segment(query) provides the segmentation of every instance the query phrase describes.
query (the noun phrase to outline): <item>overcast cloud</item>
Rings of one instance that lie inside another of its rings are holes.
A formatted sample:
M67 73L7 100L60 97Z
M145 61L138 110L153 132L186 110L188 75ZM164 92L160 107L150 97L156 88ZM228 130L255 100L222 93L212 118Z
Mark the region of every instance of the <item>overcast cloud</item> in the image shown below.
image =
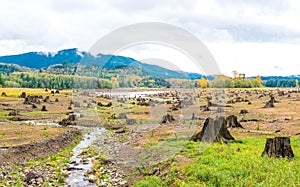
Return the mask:
M250 75L273 75L278 74L282 75L299 74L300 48L300 2L296 0L261 0L248 1L226 0L184 0L180 1L170 0L161 1L151 0L147 1L135 0L61 0L57 1L41 0L2 0L0 8L0 55L15 54L32 51L54 51L67 48L78 48L82 50L87 50L100 38L111 31L130 24L145 22L160 22L172 24L182 27L198 37L209 49L219 65L222 72L229 75L233 69ZM157 49L149 48L148 55L155 59L161 56L162 60L172 61L180 67L176 61L176 54L170 54L170 58L166 59L165 55L160 55ZM144 59L143 52L131 50L121 52L121 54L131 56L140 60ZM185 71L194 71L193 68L185 67Z

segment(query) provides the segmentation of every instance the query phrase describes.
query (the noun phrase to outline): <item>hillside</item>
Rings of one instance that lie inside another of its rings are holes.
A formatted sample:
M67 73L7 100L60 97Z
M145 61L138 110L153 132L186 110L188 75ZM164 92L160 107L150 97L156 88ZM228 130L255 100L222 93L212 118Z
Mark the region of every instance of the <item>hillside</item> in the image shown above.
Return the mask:
M31 52L22 54L6 56L0 56L0 62L15 64L26 67L38 69L43 68L47 68L50 66L57 64L64 64L68 63L73 64L80 64L78 63L87 64L91 64L99 66L100 68L104 68L110 70L127 67L131 67L139 69L147 74L148 76L153 77L166 79L170 78L191 79L201 78L201 74L194 73L180 72L167 69L159 66L142 63L132 58L121 56L110 55L98 54L96 57L87 52L81 51L75 48L73 49L67 49L59 51L54 53L36 52Z

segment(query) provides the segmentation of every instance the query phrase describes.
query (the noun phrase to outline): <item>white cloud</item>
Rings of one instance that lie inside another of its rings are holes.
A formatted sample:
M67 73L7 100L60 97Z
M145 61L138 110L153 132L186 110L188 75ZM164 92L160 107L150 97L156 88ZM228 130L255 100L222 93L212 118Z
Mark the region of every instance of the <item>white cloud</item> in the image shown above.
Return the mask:
M232 76L232 70L236 70L249 76L264 75L299 75L299 62L300 60L299 45L295 44L269 43L249 43L251 42L237 43L220 42L218 43L212 43L207 46L215 58L219 65L221 72L227 75Z
M231 72L232 68L251 74L257 74L256 71L262 74L274 73L285 74L294 73L296 68L289 68L300 59L295 50L300 47L300 25L298 21L300 17L300 3L296 0L237 1L233 0L198 0L176 1L172 0L160 1L118 0L113 1L105 0L63 0L57 1L51 0L3 1L0 7L0 55L20 53L31 51L42 51L47 50L51 51L66 48L78 48L87 50L100 38L111 31L130 24L141 22L158 21L177 25L198 36L210 48L218 63L222 63L226 72ZM258 63L262 69L247 67L241 63L249 59ZM283 67L280 72L273 66ZM233 65L234 61L240 64ZM238 54L233 53L238 50ZM285 67L286 63L290 66Z

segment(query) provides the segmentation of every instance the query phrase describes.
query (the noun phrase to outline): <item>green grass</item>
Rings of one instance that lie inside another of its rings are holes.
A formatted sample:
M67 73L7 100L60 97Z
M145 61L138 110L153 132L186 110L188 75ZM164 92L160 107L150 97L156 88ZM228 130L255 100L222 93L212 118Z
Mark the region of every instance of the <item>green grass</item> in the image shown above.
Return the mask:
M33 159L28 161L24 166L23 164L17 165L13 165L11 171L8 171L10 176L12 176L12 178L10 179L0 180L0 186L6 186L6 185L8 181L12 181L11 187L12 186L23 186L22 183L23 179L25 175L25 170L24 168L28 169L33 168L39 168L42 170L46 169L55 176L58 178L54 178L50 177L47 181L44 182L42 186L60 186L65 185L64 179L68 176L67 175L62 169L62 168L66 168L68 163L70 162L70 158L72 155L72 150L77 144L80 140L82 136L78 136L74 142L67 148L54 155L43 158L36 160ZM0 172L2 172L1 170L0 168Z
M178 186L182 187L195 186L261 186L300 186L300 138L291 138L291 144L296 158L289 160L282 158L277 159L260 156L264 148L266 137L252 138L241 138L244 142L241 144L232 143L227 145L223 144L205 144L197 142L188 142L185 149L180 153L191 160L190 164L186 164L180 167L180 169L175 165L167 173L167 177L151 176L133 185L137 187L148 186ZM177 173L174 175L175 168Z

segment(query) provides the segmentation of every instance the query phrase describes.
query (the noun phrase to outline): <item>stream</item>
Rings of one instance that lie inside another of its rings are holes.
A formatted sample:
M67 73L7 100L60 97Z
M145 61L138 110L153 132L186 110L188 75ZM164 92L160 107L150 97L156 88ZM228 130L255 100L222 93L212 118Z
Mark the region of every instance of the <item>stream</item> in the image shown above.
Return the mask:
M82 129L87 131L83 138L78 145L74 147L72 151L74 155L70 158L70 162L68 165L67 169L66 169L69 175L65 180L68 185L72 187L81 187L85 186L92 187L96 187L97 185L86 180L85 173L92 168L92 158L82 159L80 156L81 152L82 154L83 149L88 148L98 137L103 135L105 133L105 129L103 128L91 128L76 126L76 128ZM56 126L60 126L58 123L46 122L25 121L26 124L41 125ZM0 148L0 154L2 150Z
M67 184L73 187L80 187L85 186L94 187L97 185L86 180L84 174L89 170L92 168L92 163L91 158L87 158L86 160L82 160L80 157L82 150L90 146L97 138L105 133L105 129L101 128L89 128L90 132L85 134L83 139L77 146L73 148L73 155L70 160L72 161L68 164L68 171L69 175L65 180Z

